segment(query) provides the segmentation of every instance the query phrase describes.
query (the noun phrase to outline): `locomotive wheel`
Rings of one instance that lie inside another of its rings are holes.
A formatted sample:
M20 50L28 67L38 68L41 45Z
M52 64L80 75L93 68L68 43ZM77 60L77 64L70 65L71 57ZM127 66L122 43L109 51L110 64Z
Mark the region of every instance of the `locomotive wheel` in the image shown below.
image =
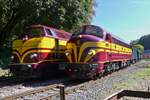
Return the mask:
M103 77L103 73L99 73L98 77L99 79Z
M100 75L100 78L106 75L106 73L105 69L103 69Z
M130 66L131 65L130 61L127 61L127 65Z
M124 67L123 62L119 62L119 65L122 70Z
M107 63L107 73L110 74L111 74L113 70L112 65L110 62L108 65Z
M106 64L103 69L102 74L103 76L107 75L107 69Z
M116 71L116 67L115 64L112 64L112 67L113 71Z
M120 68L120 67L117 63L115 65L116 67L117 72Z
M100 78L100 74L98 73L96 73L93 77L94 80L98 80L96 79Z

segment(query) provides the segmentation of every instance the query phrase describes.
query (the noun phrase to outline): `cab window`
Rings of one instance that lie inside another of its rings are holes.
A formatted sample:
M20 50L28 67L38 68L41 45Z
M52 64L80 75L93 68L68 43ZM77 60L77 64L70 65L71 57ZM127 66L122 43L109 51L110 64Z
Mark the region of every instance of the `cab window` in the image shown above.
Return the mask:
M36 28L31 27L33 28L28 28L26 31L26 35L30 37L38 37L46 35L45 34L43 30L43 28L35 27Z
M46 29L47 34L51 36L53 36L53 35L50 29Z
M107 33L106 38L105 40L109 42L112 42L112 38L110 34L108 34Z
M103 32L104 32L100 27L91 25L86 25L88 26L84 26L79 30L80 31L72 36L77 35L84 34L97 36L101 38L103 38Z

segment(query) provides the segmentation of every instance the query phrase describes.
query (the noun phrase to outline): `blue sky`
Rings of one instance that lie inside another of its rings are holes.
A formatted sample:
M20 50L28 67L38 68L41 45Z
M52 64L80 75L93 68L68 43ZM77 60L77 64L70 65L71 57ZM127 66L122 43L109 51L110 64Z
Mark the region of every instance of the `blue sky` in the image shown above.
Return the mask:
M97 4L97 6L95 9L95 14L96 14L93 18L92 24L97 25L102 27L108 31L129 42L132 40L138 39L139 38L144 35L149 34L150 34L150 0L96 0Z

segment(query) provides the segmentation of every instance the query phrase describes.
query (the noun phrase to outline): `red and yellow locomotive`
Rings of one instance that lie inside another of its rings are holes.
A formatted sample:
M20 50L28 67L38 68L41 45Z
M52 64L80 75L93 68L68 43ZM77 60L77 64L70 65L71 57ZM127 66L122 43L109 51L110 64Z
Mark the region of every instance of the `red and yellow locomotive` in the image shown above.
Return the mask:
M12 62L9 66L11 72L16 75L27 77L27 76L36 77L47 75L51 75L55 74L58 70L58 63L67 61L66 60L66 58L65 54L67 39L68 41L70 37L70 33L50 27L49 27L42 25L33 25L31 26L26 28L25 33L23 37L15 40L13 41L12 52L12 57L11 55Z
M129 45L120 39L107 32L101 28L97 26L91 25L86 25L82 27L78 33L72 35L71 39L67 42L67 49L65 53L68 59L69 63L68 62L65 66L66 73L73 78L86 79L92 79L100 77L102 74L114 71L115 70L117 70L122 67L129 65L130 63L132 52L130 45Z

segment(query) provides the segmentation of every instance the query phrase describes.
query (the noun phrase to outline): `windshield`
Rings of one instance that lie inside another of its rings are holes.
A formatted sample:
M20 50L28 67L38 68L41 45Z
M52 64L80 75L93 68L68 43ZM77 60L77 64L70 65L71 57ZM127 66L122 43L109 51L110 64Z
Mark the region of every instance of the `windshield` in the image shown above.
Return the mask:
M44 36L44 33L43 28L36 27L32 28L34 27L30 28L29 27L26 31L26 35L30 37L37 37Z
M88 25L87 26L83 26L79 31L80 32L78 32L73 35L77 35L84 34L97 36L103 38L103 30L100 28L96 26Z

